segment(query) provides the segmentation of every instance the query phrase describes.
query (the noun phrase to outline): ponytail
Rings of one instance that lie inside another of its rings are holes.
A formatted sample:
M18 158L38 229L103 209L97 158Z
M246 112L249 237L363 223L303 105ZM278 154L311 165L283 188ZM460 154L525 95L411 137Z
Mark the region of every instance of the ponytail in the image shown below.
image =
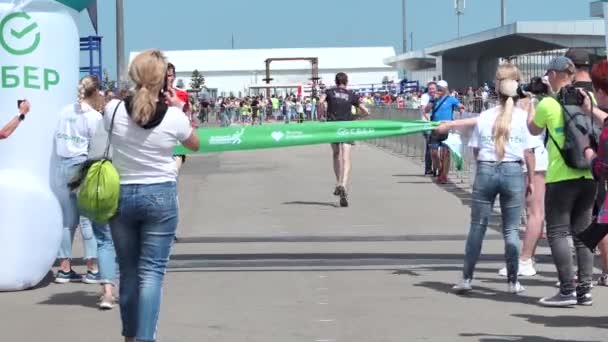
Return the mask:
M138 89L133 97L133 109L132 118L138 125L142 126L148 123L151 119L156 110L156 104L157 96L155 96L149 91L147 87L143 87Z

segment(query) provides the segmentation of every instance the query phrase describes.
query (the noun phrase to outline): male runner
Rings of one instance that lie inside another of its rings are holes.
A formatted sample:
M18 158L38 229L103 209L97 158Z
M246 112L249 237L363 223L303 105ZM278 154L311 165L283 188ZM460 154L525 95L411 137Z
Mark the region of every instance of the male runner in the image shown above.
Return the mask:
M319 100L319 107L327 103L326 116L327 114L327 121L351 121L356 119L351 110L353 106L366 116L370 113L367 108L361 104L357 96L351 91L347 89L348 77L345 73L340 72L335 77L336 87L326 90ZM337 143L331 144L333 153L333 165L337 184L333 195L340 196L340 207L348 207L347 193L346 189L351 171L351 149L355 142L348 142L346 143Z

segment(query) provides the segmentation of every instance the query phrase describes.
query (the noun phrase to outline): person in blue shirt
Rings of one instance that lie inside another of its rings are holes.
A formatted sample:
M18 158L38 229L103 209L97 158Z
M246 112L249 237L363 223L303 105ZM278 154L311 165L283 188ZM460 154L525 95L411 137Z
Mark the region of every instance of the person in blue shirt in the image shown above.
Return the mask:
M459 110L461 113L464 112L464 107L458 99L450 95L448 83L444 80L437 81L437 91L435 97L430 100L424 112L430 113L430 120L438 122L449 121L454 120L453 114L455 110ZM439 184L446 184L451 162L449 149L441 143L447 138L447 135L433 135L431 138L431 154L433 167L433 174L438 177Z

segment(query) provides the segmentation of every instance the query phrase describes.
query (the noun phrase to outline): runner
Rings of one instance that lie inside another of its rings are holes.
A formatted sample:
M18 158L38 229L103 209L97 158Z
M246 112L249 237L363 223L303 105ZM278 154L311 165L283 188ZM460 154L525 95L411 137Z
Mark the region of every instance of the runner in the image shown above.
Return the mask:
M352 91L347 90L348 76L341 72L336 75L335 79L336 87L331 89L327 89L324 95L322 95L319 101L319 106L322 106L327 101L327 121L351 121L356 119L351 112L351 107L355 105L366 117L369 113L367 108L361 104L357 96ZM347 186L349 179L351 168L351 149L355 142L348 142L344 143L338 143L332 144L333 158L333 165L337 184L333 194L340 197L340 207L348 207L347 192Z

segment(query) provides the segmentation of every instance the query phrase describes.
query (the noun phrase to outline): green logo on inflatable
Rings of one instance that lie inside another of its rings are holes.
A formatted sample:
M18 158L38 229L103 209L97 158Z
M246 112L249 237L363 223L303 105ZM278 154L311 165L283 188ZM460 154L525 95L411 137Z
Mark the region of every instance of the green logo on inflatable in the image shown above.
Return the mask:
M40 34L38 24L31 21L31 17L26 12L15 12L4 17L0 22L0 44L4 50L11 54L19 56L32 53L38 46L40 42ZM11 46L9 42L28 47L18 48Z

